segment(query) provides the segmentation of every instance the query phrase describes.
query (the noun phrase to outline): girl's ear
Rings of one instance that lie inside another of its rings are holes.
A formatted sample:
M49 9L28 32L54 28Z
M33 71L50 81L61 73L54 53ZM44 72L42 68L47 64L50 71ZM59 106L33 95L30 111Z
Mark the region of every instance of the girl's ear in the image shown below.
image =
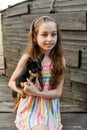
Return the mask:
M37 39L36 36L34 36L33 41L35 43L37 43Z

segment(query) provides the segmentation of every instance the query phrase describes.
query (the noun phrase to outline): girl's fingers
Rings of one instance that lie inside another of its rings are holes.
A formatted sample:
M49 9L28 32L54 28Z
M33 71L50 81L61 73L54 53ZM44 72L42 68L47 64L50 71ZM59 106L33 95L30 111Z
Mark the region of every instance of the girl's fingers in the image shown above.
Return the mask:
M27 83L29 86L34 84L27 78Z
M29 79L27 77L27 85L31 85L31 83Z
M36 77L36 81L35 85L40 91L41 89L41 87L39 82L37 78Z
M27 77L26 81L27 79L27 82L31 82L30 81Z

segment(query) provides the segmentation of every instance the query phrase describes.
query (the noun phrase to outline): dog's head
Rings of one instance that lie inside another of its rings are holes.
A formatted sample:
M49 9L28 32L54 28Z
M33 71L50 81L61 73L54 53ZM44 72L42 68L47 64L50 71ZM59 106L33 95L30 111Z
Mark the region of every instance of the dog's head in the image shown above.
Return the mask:
M42 69L42 67L41 63L44 57L44 54L41 54L37 59L33 60L33 59L29 57L27 64L28 67L31 72L35 74L35 73L39 73L37 74L41 73Z

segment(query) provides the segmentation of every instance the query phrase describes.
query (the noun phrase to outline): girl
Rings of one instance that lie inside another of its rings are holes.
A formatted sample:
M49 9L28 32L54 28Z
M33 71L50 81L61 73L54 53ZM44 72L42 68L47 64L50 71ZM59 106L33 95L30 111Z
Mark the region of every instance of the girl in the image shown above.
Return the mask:
M30 28L29 38L30 42L29 41L30 46L28 48L26 52L21 58L16 68L9 81L9 82L8 86L15 91L20 93L20 91L16 88L15 83L16 78L17 78L22 71L25 66L26 63L29 56L33 58L34 59L38 57L39 55L44 53L46 55L45 56L42 62L42 75L43 83L41 87L40 84L38 80L37 79L35 84L34 84L27 79L27 82L24 83L24 91L27 95L27 97L25 99L21 98L20 103L18 107L15 123L16 123L16 127L20 130L61 130L62 128L60 112L60 106L59 99L61 95L63 87L64 81L64 75L65 61L63 57L61 47L61 43L59 31L58 26L56 22L52 17L46 16L41 16L33 21ZM42 91L39 90L41 89L38 89L42 87Z

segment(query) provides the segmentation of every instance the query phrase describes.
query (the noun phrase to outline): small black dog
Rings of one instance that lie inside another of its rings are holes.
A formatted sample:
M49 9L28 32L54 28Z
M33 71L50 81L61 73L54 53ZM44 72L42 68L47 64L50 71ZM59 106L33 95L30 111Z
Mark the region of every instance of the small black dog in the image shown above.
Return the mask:
M20 74L16 80L16 87L21 90L22 95L21 95L18 93L14 91L12 91L12 96L14 99L16 105L14 111L15 112L16 111L19 104L20 98L22 97L23 98L27 97L26 96L23 90L24 86L24 82L28 81L27 80L27 77L31 82L35 83L36 79L36 77L37 77L41 85L42 83L42 73L41 75L42 68L41 63L44 57L44 54L41 54L38 58L38 59L33 60L33 59L29 57L25 67L21 74Z

